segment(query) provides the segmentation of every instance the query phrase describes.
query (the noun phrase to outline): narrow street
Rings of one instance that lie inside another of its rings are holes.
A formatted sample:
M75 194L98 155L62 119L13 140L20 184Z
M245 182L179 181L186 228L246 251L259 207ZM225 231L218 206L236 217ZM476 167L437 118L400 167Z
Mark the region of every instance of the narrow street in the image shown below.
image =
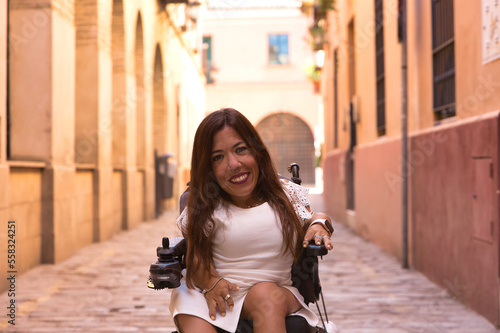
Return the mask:
M156 221L144 222L131 231L121 232L110 240L83 248L74 256L61 264L40 266L18 277L16 281L16 326L9 325L4 314L0 323L0 332L171 332L174 327L168 308L170 291L152 291L145 286L150 263L156 261L155 250L164 235L177 235L174 225L175 214L169 212ZM499 332L484 319L455 300L454 294L467 287L450 280L450 293L437 287L416 271L402 269L396 260L375 246L358 237L345 227L335 223L335 248L320 264L320 271L329 317L345 333L371 333L436 332L484 333ZM6 292L0 295L0 304L5 314L9 299ZM320 210L319 196L312 194L311 199L314 210Z
M176 330L169 309L171 291L148 289L147 278L163 236L179 236L175 223L178 212L166 212L156 220L157 212L172 206L185 184L208 171L194 190L207 196L217 195L212 180L229 184L225 191L236 200L261 191L256 186L257 172L271 174L267 152L279 173L286 175L291 162L299 165L303 184L316 184L310 195L313 211L322 211L323 201L334 218L333 250L319 262L328 318L346 333L500 333L500 246L500 0L249 0L0 0L0 226L0 332L166 332ZM398 257L408 251L410 262L420 269L403 269ZM250 248L232 238L237 246L225 244L229 250ZM269 232L263 228L251 224L250 231ZM255 249L262 259L273 258ZM257 247L266 248L260 238Z

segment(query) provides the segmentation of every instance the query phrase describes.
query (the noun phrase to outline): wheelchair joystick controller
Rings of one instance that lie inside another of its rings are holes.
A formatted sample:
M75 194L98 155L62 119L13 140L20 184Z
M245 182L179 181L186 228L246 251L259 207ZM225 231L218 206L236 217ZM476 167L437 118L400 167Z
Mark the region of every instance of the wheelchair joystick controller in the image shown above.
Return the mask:
M162 242L162 246L157 248L158 261L150 265L150 276L147 284L149 288L157 290L168 288L176 288L180 286L180 282L182 275L181 273L182 269L182 257L185 252L186 246L186 242L183 240L177 243L174 247L170 248L170 242L168 237L163 237Z
M297 163L293 163L289 165L288 170L292 175L291 179L292 179L293 182L299 185L301 185L302 181L300 177L299 176L299 172L300 168L298 164Z

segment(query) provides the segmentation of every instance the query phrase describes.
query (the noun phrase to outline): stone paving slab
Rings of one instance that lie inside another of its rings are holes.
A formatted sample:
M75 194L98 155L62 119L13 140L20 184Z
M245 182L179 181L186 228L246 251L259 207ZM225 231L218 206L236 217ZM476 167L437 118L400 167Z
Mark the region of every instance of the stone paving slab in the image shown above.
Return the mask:
M80 250L71 258L57 265L41 265L18 277L16 299L17 309L15 327L7 323L8 317L2 314L0 324L0 332L146 332L172 332L175 328L168 309L170 291L157 291L147 288L146 283L150 263L156 262L156 247L161 245L161 237L169 235L178 236L179 232L174 228L175 212L162 216L160 220L144 222L133 230L121 232L108 241L93 244ZM0 297L0 306L4 310L10 299L4 292Z
M144 222L133 230L121 232L108 241L91 245L82 249L69 259L57 265L41 265L18 277L16 281L16 326L8 325L6 316L9 299L6 292L0 295L0 332L87 332L130 332L163 333L175 330L168 308L170 291L154 291L146 287L149 265L156 260L155 248L160 245L162 236L179 234L174 225L175 213L167 213L158 220ZM450 294L434 285L418 272L402 269L397 261L379 248L355 235L346 227L335 223L335 249L320 262L320 274L329 318L345 333L388 333L425 332L488 333L499 332L483 318L456 301Z
M470 310L453 298L451 294L433 284L422 274L414 270L401 269L399 262L379 248L357 236L349 229L339 224L335 224L334 250L320 264L320 276L324 291L325 301L330 318L343 332L356 333L408 332L437 333L447 332L466 333L480 333L500 332L482 317Z
M499 332L489 322L454 299L452 295L434 284L418 271L403 269L398 261L375 245L366 241L344 226L334 222L334 250L319 263L320 277L328 315L330 320L334 322L343 333L440 333L446 332L461 333L488 333ZM321 195L310 195L312 207L317 211L323 211ZM457 282L452 280L452 285Z

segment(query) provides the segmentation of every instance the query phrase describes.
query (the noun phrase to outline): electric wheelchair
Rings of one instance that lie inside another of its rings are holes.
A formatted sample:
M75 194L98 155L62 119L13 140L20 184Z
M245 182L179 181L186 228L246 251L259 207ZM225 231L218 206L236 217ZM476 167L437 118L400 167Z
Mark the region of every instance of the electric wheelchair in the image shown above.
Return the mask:
M312 240L309 245L304 249L300 258L297 264L291 267L292 280L293 284L304 298L304 302L308 305L313 302L316 306L320 321L319 326L315 327L311 327L303 317L290 315L286 317L286 327L287 333L310 333L337 332L335 325L329 322L323 297L318 270L318 258L329 253L324 245L315 245ZM171 240L167 237L162 238L162 246L157 248L158 261L150 265L150 275L147 287L158 290L167 288L171 289L179 287L182 276L182 271L185 267L185 256L187 249L186 240L181 237L177 237ZM291 179L280 175L281 178L287 179L299 185L301 184L301 180L299 176L299 166L294 163L289 166L288 171L292 173ZM244 319L240 319L236 333L253 333L252 322ZM180 213L187 204L187 199L189 192L189 187L182 195L180 199ZM218 329L218 333L226 333L228 332ZM318 302L322 303L322 310Z

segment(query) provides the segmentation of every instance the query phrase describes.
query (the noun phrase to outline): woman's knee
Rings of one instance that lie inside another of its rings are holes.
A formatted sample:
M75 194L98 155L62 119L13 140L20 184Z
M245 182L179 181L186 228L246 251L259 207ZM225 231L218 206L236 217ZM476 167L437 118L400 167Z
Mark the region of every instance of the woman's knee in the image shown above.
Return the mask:
M204 332L215 333L217 332L213 325L201 318L195 316L184 314L180 314L175 316L174 320L176 325L181 333L193 333Z
M294 296L286 289L271 282L262 282L253 286L249 291L246 297L243 308L244 308L244 312L250 316L257 311L263 313L272 314L285 317L290 312L290 308L293 307Z

